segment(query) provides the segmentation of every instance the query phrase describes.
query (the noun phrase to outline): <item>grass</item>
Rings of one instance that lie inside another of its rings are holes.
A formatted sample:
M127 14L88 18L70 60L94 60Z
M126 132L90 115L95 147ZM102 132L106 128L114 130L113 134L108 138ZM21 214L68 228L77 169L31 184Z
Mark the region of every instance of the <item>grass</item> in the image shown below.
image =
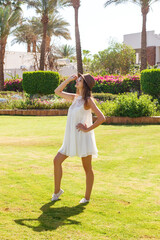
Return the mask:
M85 188L85 176L80 159L76 157L67 159L63 164L63 172L62 187L65 192L58 201L54 203L50 202L51 197L53 190L53 172L52 159L62 144L66 121L66 117L40 117L0 116L0 202L0 240L48 240L52 239L57 240L76 239L89 240L99 239L126 240L133 240L160 239L160 180L159 176L160 168L160 125L123 126L101 125L95 130L97 145L99 152L99 157L93 160L93 167L95 175L95 180L90 203L83 205L79 205L79 200L84 196Z

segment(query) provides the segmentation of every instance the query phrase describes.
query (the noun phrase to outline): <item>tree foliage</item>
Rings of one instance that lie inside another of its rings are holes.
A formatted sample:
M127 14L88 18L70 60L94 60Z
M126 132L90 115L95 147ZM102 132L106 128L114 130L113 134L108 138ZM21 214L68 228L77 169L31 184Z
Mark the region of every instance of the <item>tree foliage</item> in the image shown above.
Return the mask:
M93 57L93 59L90 70L93 72L96 72L100 74L105 73L113 74L117 74L121 73L122 74L128 74L131 67L135 62L135 58L136 58L135 54L135 50L128 46L123 43L119 43L112 41L111 42L108 48L102 51L99 51L97 55L96 53Z

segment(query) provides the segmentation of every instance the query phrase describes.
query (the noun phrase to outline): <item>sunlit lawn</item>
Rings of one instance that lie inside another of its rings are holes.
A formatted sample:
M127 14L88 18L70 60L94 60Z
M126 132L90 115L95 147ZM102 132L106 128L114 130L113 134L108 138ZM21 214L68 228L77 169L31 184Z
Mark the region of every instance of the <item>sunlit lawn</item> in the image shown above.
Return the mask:
M67 159L63 164L63 174L62 187L65 192L58 201L53 204L50 200L53 190L53 170L52 161L54 156L62 144L66 121L66 117L38 117L0 116L0 218L0 239L5 240L41 239L45 240L52 239L57 240L69 239L76 240L82 239L86 240L103 239L123 240L134 239L160 239L160 129L160 125L128 126L116 126L102 125L95 130L97 145L99 152L99 157L93 160L93 165L95 176L95 181L90 203L86 205L79 205L79 200L84 196L85 188L85 176L80 159L76 157Z

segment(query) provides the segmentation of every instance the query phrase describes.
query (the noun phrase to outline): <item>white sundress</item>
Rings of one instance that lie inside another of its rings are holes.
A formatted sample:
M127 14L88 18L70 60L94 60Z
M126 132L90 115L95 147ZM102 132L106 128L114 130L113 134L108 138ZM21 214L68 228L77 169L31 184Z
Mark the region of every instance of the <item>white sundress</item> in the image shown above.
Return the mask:
M86 124L88 128L89 127L93 124L92 120L92 116L91 109L87 110L84 109L84 101L81 96L79 96L74 98L73 102L68 111L67 121L63 144L62 144L61 148L57 151L67 156L73 157L71 156L85 157L89 155L92 155L92 157L97 157L98 153L98 151L96 145L94 130L92 130L88 132L78 131L78 129L76 129L77 124L79 123Z

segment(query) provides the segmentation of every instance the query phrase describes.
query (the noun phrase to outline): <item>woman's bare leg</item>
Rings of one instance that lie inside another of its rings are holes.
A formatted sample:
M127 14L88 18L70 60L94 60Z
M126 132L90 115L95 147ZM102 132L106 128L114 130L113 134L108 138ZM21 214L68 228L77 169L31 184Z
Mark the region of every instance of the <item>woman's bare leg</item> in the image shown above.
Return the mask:
M58 152L53 161L54 163L54 182L55 188L54 192L55 194L59 192L60 190L61 181L62 177L62 164L63 162L68 156L62 154Z
M92 159L92 155L90 155L86 157L82 157L82 161L83 167L85 171L86 175L86 188L85 199L87 200L91 199L90 198L91 193L94 180L94 174L92 168L92 163L91 165Z

